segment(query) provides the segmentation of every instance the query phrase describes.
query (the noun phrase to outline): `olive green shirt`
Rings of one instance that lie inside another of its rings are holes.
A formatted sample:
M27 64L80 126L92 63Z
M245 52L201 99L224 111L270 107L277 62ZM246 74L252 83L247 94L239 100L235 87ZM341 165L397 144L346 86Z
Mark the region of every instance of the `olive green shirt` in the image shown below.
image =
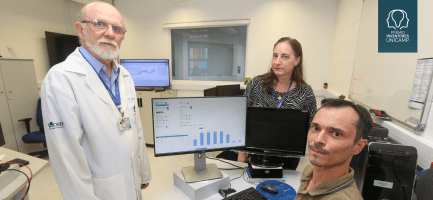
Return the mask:
M297 195L294 200L356 200L364 200L355 184L353 176L354 176L354 170L350 167L349 173L345 175L324 183L318 185L308 190L304 190L313 176L313 171L314 165L310 164L305 167L302 175L301 182Z

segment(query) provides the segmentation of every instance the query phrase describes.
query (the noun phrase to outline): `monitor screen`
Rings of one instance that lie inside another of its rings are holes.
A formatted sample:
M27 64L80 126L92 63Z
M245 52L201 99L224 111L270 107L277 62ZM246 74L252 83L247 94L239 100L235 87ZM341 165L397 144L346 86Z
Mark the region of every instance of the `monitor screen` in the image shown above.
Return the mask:
M245 148L246 116L246 97L240 96L238 97L202 97L180 98L152 98L152 104L153 126L154 131L155 151L155 156L161 156L200 152L226 149Z
M5 145L5 140L2 129L2 128L0 123L0 147L4 145Z
M170 87L169 61L168 59L120 59L120 63L123 67L127 69L131 76L134 82L135 87Z
M248 107L247 112L247 122L246 131L247 129L246 145L249 150L257 149L259 151L267 150L269 152L280 153L300 157L305 155L308 131L309 129L309 112L305 111L290 109L262 108L254 107Z

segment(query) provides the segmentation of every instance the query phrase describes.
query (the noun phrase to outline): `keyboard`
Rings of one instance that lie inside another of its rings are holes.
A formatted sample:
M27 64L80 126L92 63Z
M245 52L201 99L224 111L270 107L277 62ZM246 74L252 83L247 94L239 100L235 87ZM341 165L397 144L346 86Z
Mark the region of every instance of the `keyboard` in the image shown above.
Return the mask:
M255 188L251 187L247 189L240 192L236 193L233 195L222 200L269 200L258 191Z

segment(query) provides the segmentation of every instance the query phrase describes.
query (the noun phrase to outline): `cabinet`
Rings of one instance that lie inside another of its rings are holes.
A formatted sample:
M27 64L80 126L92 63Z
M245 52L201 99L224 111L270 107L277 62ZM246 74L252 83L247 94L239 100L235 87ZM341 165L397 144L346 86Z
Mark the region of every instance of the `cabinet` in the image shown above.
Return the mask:
M136 91L136 95L139 100L141 98L142 103L142 107L139 107L140 114L143 130L144 139L146 144L149 145L154 145L153 131L152 110L152 103L151 99L154 98L164 98L177 97L177 93L176 90L170 90L162 92L146 91Z
M37 144L25 144L22 140L23 135L27 134L25 123L17 121L24 118L33 118L30 122L30 130L34 131L38 130L35 120L36 115L37 103L39 96L33 60L17 59L8 59L0 58L0 121L6 143L4 147L13 150L25 153L41 150L43 149L41 145Z

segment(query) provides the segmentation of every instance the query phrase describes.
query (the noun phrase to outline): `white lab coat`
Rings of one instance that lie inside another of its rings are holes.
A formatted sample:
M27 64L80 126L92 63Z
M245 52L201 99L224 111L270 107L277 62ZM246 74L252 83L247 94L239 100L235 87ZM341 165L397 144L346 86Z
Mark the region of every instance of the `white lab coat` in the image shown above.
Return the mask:
M83 57L77 48L65 61L52 67L44 79L41 90L43 118L51 166L58 185L64 199L83 200L103 199L116 200L142 200L141 184L149 183L151 179L150 167L144 142L141 121L133 82L127 70L116 63L120 67L119 84L121 103L125 117L129 117L132 128L125 131L120 131L118 121L121 115L100 79L92 67ZM47 127L53 121L54 128Z

